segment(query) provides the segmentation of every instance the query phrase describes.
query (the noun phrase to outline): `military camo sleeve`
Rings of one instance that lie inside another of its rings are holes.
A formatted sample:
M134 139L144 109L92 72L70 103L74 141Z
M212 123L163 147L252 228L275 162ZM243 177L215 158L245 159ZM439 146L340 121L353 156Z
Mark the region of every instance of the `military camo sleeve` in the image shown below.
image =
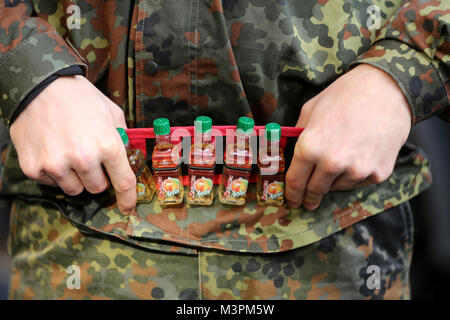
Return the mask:
M449 104L450 86L450 9L448 1L429 1L411 0L405 2L381 29L371 49L360 56L349 65L350 69L360 63L366 63L384 70L395 80L408 100L413 116L413 123L419 122L434 115L438 115L446 121L450 121L450 108Z
M40 83L51 75L63 69L73 65L81 65L86 74L86 66L82 59L52 26L42 19L33 16L33 4L29 1L7 0L0 0L0 117L4 124L9 128L13 115L23 99Z

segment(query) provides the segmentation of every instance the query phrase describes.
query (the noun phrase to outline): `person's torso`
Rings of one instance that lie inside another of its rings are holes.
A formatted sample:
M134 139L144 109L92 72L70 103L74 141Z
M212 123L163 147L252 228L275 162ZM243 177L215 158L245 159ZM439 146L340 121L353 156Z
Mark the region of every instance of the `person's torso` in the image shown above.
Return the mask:
M302 105L346 71L348 65L358 56L369 49L375 38L376 32L400 5L402 1L326 1L308 0L300 1L222 0L109 1L94 3L79 0L75 6L65 1L34 1L38 16L46 20L68 39L85 59L89 67L88 77L125 111L129 127L149 127L156 117L167 116L173 125L191 125L197 115L209 115L215 124L234 124L241 115L253 116L257 125L275 121L288 127L296 124Z
M211 116L214 125L234 125L239 117L245 115L253 117L257 125L274 122L293 127L297 122L302 105L346 71L348 66L355 58L369 49L375 40L376 32L400 5L402 1L346 1L308 0L296 1L276 0L184 0L110 1L100 2L78 1L74 8L70 1L35 1L36 15L48 21L73 45L89 65L88 78L111 99L123 108L129 127L151 127L154 118L167 117L173 126L191 126L198 115ZM44 186L25 177L20 169L15 149L11 147L6 159L2 192L31 199L45 199L58 207L76 226L85 231L107 234L148 248L173 251L173 244L252 252L277 252L304 246L324 238L355 223L406 201L428 187L431 179L427 159L420 150L405 148L400 154L394 171L389 179L380 184L352 190L330 193L324 196L321 206L315 211L256 205L253 187L249 187L252 201L237 209L224 206L217 201L210 207L200 208L164 209L155 204L138 205L135 216L124 216L112 205L108 194L68 197L60 190ZM177 251L189 252L190 248L175 247Z

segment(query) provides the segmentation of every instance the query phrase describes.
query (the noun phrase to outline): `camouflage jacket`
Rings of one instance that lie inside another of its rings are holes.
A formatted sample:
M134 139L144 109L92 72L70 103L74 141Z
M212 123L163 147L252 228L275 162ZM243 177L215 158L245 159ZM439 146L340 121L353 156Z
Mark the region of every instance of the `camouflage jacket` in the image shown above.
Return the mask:
M275 121L286 126L295 126L302 105L350 68L361 63L367 63L386 71L396 81L408 100L415 123L435 114L450 121L449 99L450 53L450 14L448 1L395 0L381 1L306 0L302 1L226 0L57 1L3 0L0 4L0 95L1 117L7 127L18 105L36 85L59 70L74 65L82 66L87 78L123 109L129 127L149 127L156 117L167 116L173 125L191 125L197 115L209 115L216 125L234 124L241 115L253 116L257 125ZM159 250L189 252L196 246L246 252L278 252L307 245L334 233L354 223L406 201L426 188L431 181L427 159L419 149L406 147L401 151L392 176L382 184L347 191L328 193L317 211L257 206L252 185L248 204L238 208L225 207L216 201L211 208L184 207L175 209L163 209L156 203L138 205L136 215L122 216L117 209L110 190L95 196L85 193L75 197L65 196L61 190L44 186L26 178L19 167L16 151L11 144L7 153L2 183L2 193L26 199L41 199L57 207L81 230L88 233L100 233L142 246Z

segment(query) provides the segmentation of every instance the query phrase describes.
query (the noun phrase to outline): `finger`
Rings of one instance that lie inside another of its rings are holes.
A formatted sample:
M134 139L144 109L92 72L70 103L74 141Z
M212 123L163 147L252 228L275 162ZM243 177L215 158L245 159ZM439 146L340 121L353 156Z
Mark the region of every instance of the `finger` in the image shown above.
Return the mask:
M303 205L306 209L311 210L315 210L319 206L324 195L328 193L333 182L340 174L340 172L334 171L321 165L317 165L314 170L308 182L305 193L303 201Z
M285 194L288 206L292 208L298 208L301 204L303 200L305 190L310 176L312 172L314 167L313 163L304 159L300 156L294 156L294 157L286 174L286 187Z
M93 194L97 194L102 192L106 190L110 185L109 181L106 177L103 169L99 162L89 167L81 168L73 168L76 170L77 174L87 191Z
M368 177L359 182L355 183L349 187L348 184L343 186L337 186L338 190L342 190L360 188L370 186L376 184L378 184L386 180L390 175L390 172L386 174L379 175L375 174L369 175Z
M316 97L318 96L315 96L304 104L301 109L300 115L296 125L296 127L300 127L305 128L309 120L313 106L315 103Z
M370 178L368 178L366 179L361 182L355 184L350 188L353 189L369 186L374 184L374 181Z
M107 98L105 96L105 98L109 100L107 101L112 117L115 127L119 127L122 128L127 129L127 127L123 110L117 105Z
M330 190L333 191L343 191L373 185L374 183L371 178L367 178L364 180L356 183L352 183L347 177L345 180L337 181L337 180L331 185Z
M349 190L357 187L357 185L362 185L360 186L373 184L373 182L370 183L370 177L367 176L369 175L361 174L354 174L356 173L351 174L347 171L338 176L332 184L330 188L330 190L335 191L340 191Z
M102 92L96 88L96 90L100 93L99 95L108 107L115 127L117 128L118 127L126 129L127 127L124 114L123 109L115 103Z
M76 173L72 170L68 170L68 171L62 174L58 174L47 172L46 173L49 177L57 183L57 184L67 195L74 196L78 195L83 192L84 188L82 183Z
M103 160L103 164L107 172L115 191L118 206L120 211L124 214L130 214L133 209L136 205L137 196L136 189L136 178L130 166L126 157L126 153L124 147L122 152L118 152Z
M42 172L40 176L37 180L41 183L49 186L56 187L59 185L49 176L46 173Z
M310 112L307 104L306 104L302 107L299 118L297 122L296 127L305 128L308 122L310 116Z
M127 126L123 112L120 108L119 111L112 111L116 114L113 115L113 121L114 125L116 128L118 127L122 128L127 129ZM121 113L123 114L120 114Z

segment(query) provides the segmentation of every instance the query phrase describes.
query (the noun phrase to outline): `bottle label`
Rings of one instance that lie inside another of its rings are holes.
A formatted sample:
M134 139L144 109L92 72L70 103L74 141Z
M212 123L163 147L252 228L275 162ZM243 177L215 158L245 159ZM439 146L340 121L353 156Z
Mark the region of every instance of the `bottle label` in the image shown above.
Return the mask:
M269 183L269 181L268 180L264 180L263 185L263 194L261 198L263 200L276 200L283 197L284 193L284 183L279 181L273 181Z
M136 177L136 182L137 202L140 203L150 203L154 195L155 189L151 172L147 165L145 166L141 173L137 176Z
M210 195L213 187L213 181L210 179L205 177L197 178L197 176L191 176L191 192L194 191L192 195L190 196L199 197L205 197Z
M160 197L163 198L170 198L175 196L179 194L180 192L180 186L181 184L179 179L177 178L167 177L164 181L162 177L158 177L160 188Z
M239 198L245 196L247 190L248 184L248 180L241 177L237 178L235 176L229 175L228 178L226 187L226 191L224 192L224 196L226 197Z
M142 183L137 183L137 197L143 197L145 194L146 188L144 184Z

